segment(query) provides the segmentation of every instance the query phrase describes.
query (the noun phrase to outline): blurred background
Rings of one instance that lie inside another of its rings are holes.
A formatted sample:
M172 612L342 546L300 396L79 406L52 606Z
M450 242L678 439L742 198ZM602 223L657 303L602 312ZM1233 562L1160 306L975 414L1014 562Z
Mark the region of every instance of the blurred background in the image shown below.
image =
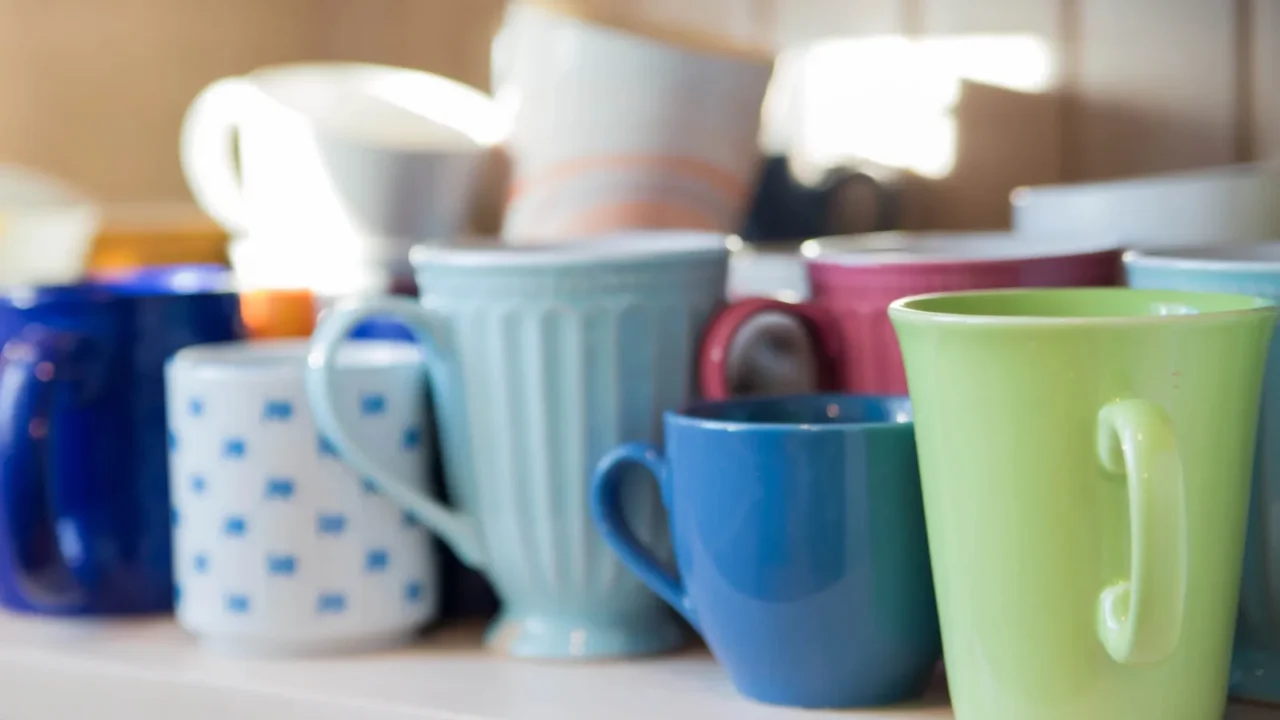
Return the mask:
M860 197L856 186L822 211L832 216L820 229L857 230L885 227L966 229L1007 226L1010 189L1021 185L1089 180L1270 158L1280 155L1280 4L1271 0L630 0L593 0L652 23L705 31L781 53L765 109L763 141L767 156L789 159L794 182L825 183L835 171L871 176L894 191L893 213L885 214L884 196ZM206 83L263 65L298 60L360 60L426 69L484 89L489 87L491 42L504 16L500 0L0 0L0 158L60 176L106 205L103 235L95 247L95 265L126 262L146 236L158 233L167 239L146 249L150 261L189 260L221 252L221 232L193 208L175 150L183 112Z

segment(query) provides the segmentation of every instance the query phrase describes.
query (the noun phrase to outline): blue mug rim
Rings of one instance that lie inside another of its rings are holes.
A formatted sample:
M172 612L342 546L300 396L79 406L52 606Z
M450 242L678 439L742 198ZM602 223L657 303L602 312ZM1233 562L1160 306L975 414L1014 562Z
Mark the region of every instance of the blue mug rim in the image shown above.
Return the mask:
M905 395L837 393L807 393L801 394L732 398L724 400L698 401L678 410L671 410L664 413L665 422L679 427L730 432L847 432L853 429L874 428L901 428L914 432L914 413L909 397ZM808 408L817 409L834 404L859 409L858 417L866 417L874 412L889 419L858 420L810 423L795 422L734 420L712 415L712 411L736 408L783 406L799 403ZM894 419L894 414L905 410L908 418L904 420Z
M132 285L126 281L102 280L87 280L81 283L54 285L26 285L0 286L0 305L23 308L58 302L82 302L93 303L119 300L157 298L185 298L238 296L238 291L232 287L215 290L203 288L191 290L147 284Z

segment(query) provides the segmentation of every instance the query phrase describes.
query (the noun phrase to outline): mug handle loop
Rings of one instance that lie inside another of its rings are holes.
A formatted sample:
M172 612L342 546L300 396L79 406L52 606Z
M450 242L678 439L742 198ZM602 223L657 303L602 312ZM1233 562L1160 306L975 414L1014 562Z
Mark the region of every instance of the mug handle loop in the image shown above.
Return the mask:
M734 394L728 378L728 368L731 347L739 332L748 321L766 312L777 312L801 322L814 342L818 358L818 387L813 391L834 390L839 383L838 372L841 362L840 336L830 315L815 305L804 303L791 303L769 298L746 298L732 303L723 309L712 319L704 333L699 354L699 387L702 397L709 400L729 400Z
M474 569L485 570L488 564L488 556L475 520L446 506L418 489L412 479L398 476L356 443L340 410L338 387L333 370L340 347L353 330L373 318L392 317L408 327L422 348L442 447L469 447L469 440L465 409L459 397L463 381L456 368L450 329L413 299L386 297L361 299L336 305L325 314L312 337L305 376L306 394L320 431L334 446L342 460L372 481L381 492L449 544L459 559ZM468 453L445 456L446 472L455 476L470 476L470 468L457 465L471 462Z
M244 197L235 152L235 141L239 126L257 100L257 91L248 80L238 77L231 77L218 80L205 87L188 108L181 127L179 145L180 166L196 203L224 229L237 234L245 233L249 221L247 204Z
M701 631L691 600L681 580L664 566L649 549L645 547L628 525L622 503L621 483L624 477L623 470L633 465L640 465L647 469L659 486L664 505L669 515L671 511L671 472L669 462L652 446L646 443L629 443L619 447L604 456L595 467L589 501L592 519L603 538L626 566L652 591L684 617L696 630Z
M1167 658L1177 648L1184 619L1187 584L1188 544L1185 483L1181 458L1170 418L1161 407L1142 399L1123 399L1106 404L1098 414L1096 436L1098 458L1107 471L1127 478L1130 534L1130 576L1106 587L1097 600L1096 631L1109 655L1119 664L1153 663Z

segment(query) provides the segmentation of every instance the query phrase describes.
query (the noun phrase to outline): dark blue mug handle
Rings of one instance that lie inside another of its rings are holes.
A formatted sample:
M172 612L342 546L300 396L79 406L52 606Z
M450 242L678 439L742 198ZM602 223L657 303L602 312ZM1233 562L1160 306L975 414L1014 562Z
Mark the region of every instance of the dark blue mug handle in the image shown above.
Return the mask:
M5 344L0 354L0 444L9 453L0 467L0 489L8 533L7 544L13 556L22 557L33 536L17 529L43 519L32 517L28 499L43 495L49 509L49 524L55 535L53 545L61 566L59 575L23 573L22 562L15 562L16 584L28 605L39 611L56 612L85 602L101 579L86 546L91 540L84 508L74 508L64 501L76 479L51 457L49 437L54 420L77 404L74 382L65 376L65 360L80 339L71 334L28 325L22 337Z
M651 445L644 443L630 443L621 446L606 454L596 466L590 492L590 509L593 521L603 538L621 560L649 589L683 616L695 629L701 632L692 603L681 579L667 569L649 549L644 546L627 523L621 492L625 469L637 465L645 467L658 483L666 512L671 513L671 471L669 462Z

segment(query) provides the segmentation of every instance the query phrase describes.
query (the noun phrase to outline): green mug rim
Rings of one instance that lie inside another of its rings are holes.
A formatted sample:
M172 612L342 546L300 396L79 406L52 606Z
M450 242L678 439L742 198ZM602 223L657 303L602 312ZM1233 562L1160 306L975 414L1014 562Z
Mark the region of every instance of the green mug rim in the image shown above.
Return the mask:
M939 292L902 297L889 305L889 314L894 321L1023 327L1100 326L1125 326L1159 324L1218 322L1231 319L1245 319L1251 316L1276 316L1277 304L1270 299L1243 294L1184 291L1119 287L1094 287L1090 288L1017 288ZM1051 296L1099 299L1114 296L1132 304L1145 295L1149 309L1161 304L1182 306L1194 311L1163 314L1159 313L1055 315L976 313L956 311L954 301L989 299L1045 298Z

